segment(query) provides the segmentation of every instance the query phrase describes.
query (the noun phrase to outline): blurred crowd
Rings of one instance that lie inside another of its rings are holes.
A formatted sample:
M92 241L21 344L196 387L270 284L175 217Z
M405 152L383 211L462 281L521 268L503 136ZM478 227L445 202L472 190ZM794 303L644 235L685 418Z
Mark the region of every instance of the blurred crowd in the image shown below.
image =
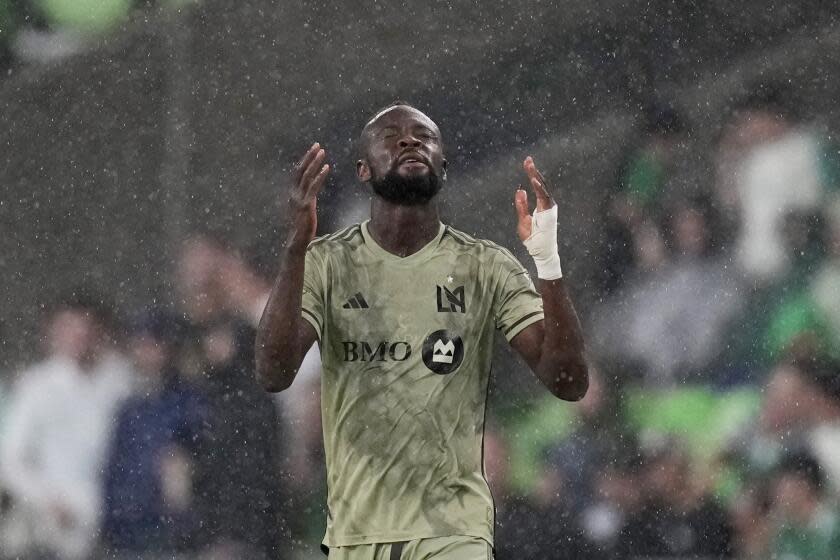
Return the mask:
M832 352L840 341L840 300L836 297L840 268L840 171L838 149L798 115L791 88L776 84L759 84L734 103L702 174L697 172L697 155L688 151L690 132L676 111L667 105L651 105L638 145L631 148L603 212L608 239L603 252L605 302L593 315L593 333L601 355L634 367L639 380L652 386L690 380L728 384L753 381L793 346Z
M116 34L137 10L147 10L158 5L168 8L178 8L194 0L0 0L0 79L16 66L60 61L87 50L106 37Z
M652 103L603 206L602 299L584 314L593 365L590 391L580 403L562 404L543 394L514 395L496 392L484 444L487 475L497 504L497 558L771 558L827 560L840 556L840 211L837 153L817 127L803 119L782 89L760 85L733 106L708 157L710 173L698 176L689 123L668 103ZM183 242L175 267L175 308L153 305L118 318L100 295L78 288L43 310L40 360L13 375L0 409L0 485L3 495L0 523L0 557L41 559L130 558L317 558L325 517L317 348L310 352L290 391L269 395L254 382L253 335L273 281L269 268L210 234L195 234ZM507 378L529 374L511 360L503 364Z
M45 310L43 320L43 359L15 375L14 386L2 412L2 441L0 445L0 484L4 492L0 558L153 558L190 557L229 559L288 558L292 547L290 524L305 519L293 494L316 492L306 486L320 475L320 410L317 399L318 364L304 364L294 389L275 399L255 383L253 364L254 333L271 285L242 257L212 237L200 235L188 238L182 246L176 275L179 294L177 311L150 307L119 321L100 296L78 288Z

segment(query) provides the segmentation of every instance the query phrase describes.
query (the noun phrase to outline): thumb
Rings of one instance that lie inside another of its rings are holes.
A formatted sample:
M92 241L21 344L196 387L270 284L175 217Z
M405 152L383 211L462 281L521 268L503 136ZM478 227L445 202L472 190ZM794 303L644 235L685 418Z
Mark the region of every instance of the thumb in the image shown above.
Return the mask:
M515 205L518 218L520 222L530 217L527 193L521 186L517 188L515 195Z

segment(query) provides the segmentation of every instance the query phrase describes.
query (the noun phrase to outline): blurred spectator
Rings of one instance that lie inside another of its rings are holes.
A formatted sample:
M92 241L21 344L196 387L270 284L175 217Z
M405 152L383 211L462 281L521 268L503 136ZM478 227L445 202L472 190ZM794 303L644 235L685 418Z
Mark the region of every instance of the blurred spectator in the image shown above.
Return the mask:
M206 234L193 234L182 242L175 266L175 279L177 287L178 306L190 325L200 325L210 322L224 311L226 297L218 278L220 271L226 260L226 249L222 242Z
M581 515L580 522L587 540L599 549L608 552L608 557L615 557L622 529L631 518L638 514L644 504L644 488L642 484L641 462L638 453L632 452L604 465L600 472L594 473L592 483L595 492Z
M721 137L718 149L718 187L720 202L737 213L740 223L735 246L736 261L742 271L752 279L760 283L768 282L783 273L790 264L790 254L786 251L783 235L784 218L792 210L806 211L815 209L822 201L824 187L821 169L822 148L815 134L799 121L791 109L791 100L785 98L787 92L777 85L762 85L755 88L735 110Z
M776 367L768 381L757 430L748 441L747 461L754 472L769 472L786 453L803 449L816 458L827 475L829 484L836 492L840 493L840 365L809 356L800 359L783 361Z
M140 392L125 403L119 415L105 473L105 505L102 540L109 558L136 558L145 553L170 554L193 546L199 521L195 513L192 477L192 457L203 429L202 404L198 392L181 378L173 366L173 355L177 351L178 325L174 318L160 312L152 312L135 321L128 345L131 357L140 382Z
M285 490L289 495L292 508L301 513L288 520L299 535L310 535L313 543L322 538L326 516L324 508L326 488L326 481L320 400L321 366L319 348L316 342L306 355L291 387L280 393L272 395L278 405L283 425L282 459L284 474L286 478ZM323 501L317 501L323 494Z
M637 271L655 268L664 258L664 245L657 224L670 181L675 171L684 139L685 127L680 115L668 104L653 102L645 110L645 119L638 143L630 148L620 169L616 188L607 199L605 230L606 240L603 262L605 271L604 290L612 293Z
M730 371L732 379L745 379L754 382L756 373L770 367L792 349L807 347L809 352L821 352L831 347L832 337L828 320L818 306L812 287L815 275L825 254L825 230L820 213L792 210L784 217L781 235L789 258L787 268L771 281L750 284L747 278L743 283L744 307L738 315L738 321L731 324L722 335L727 342L720 363Z
M184 243L179 267L182 291L186 295L196 292L204 295L187 299L188 316L200 322L225 315L234 316L240 322L256 329L271 291L271 281L261 274L261 267L254 265L254 258L248 259L241 253L226 247L224 243L208 236L195 235ZM286 471L299 485L320 483L321 470L312 465L322 465L322 442L319 394L321 361L318 346L314 344L304 359L292 386L281 393L269 396L278 404L281 419L285 425L282 451Z
M226 558L258 559L279 557L288 539L283 516L285 498L281 484L282 465L280 425L275 404L255 381L253 350L255 331L249 324L236 320L220 318L215 323L204 326L200 339L206 360L202 384L207 403L206 428L196 453L195 495L198 514L202 521L202 541L209 547L207 553L221 554Z
M771 518L771 511L772 503L769 486L764 480L757 480L752 482L742 490L733 502L730 509L730 517L733 528L733 549L737 558L746 559L764 559L769 557L769 545L773 530Z
M673 446L656 453L647 462L644 489L645 504L641 510L629 517L620 534L617 550L621 557L651 556L675 558L690 558L703 557L726 558L732 556L732 528L729 524L726 513L710 494L708 482L693 468L689 457Z
M225 316L229 304L219 279L220 271L224 263L227 249L221 241L208 234L195 233L186 238L181 244L174 271L178 311L182 314L184 331L176 367L185 378L197 381L204 375L206 363L205 350L202 338L207 327Z
M485 463L497 510L496 547L496 559L509 560L523 558L550 558L561 557L597 559L594 549L589 548L576 522L566 492L568 484L559 470L549 467L543 468L537 485L532 492L525 496L515 495L509 487L505 444L497 432L488 430L485 434Z
M750 437L740 437L739 440L746 442L748 463L755 472L769 472L779 461L783 455L785 446L802 444L808 424L806 417L808 413L807 407L801 405L809 402L812 392L798 364L786 360L776 366L769 376L764 392L764 397L758 422L752 426L754 430Z
M777 532L771 547L771 557L795 560L836 560L840 545L840 520L837 513L829 504L825 496L824 479L818 462L812 457L806 454L795 454L786 457L779 466L774 477L773 490L773 512L778 524Z
M827 206L824 213L825 221L825 242L826 258L824 262L817 266L809 286L809 298L813 303L815 314L823 321L826 328L828 337L827 344L829 348L840 348L840 199L836 198Z
M596 321L597 337L603 344L602 352L622 361L638 364L645 373L648 381L660 384L692 378L699 379L709 375L709 368L719 357L724 346L723 334L726 328L736 319L743 304L738 280L719 253L720 243L715 236L718 231L716 215L710 201L704 198L680 201L674 205L666 230L670 256L658 269L638 279L627 288L625 296L602 307Z
M263 290L267 284L220 240L206 234L194 234L184 241L176 268L179 302L186 321L185 343L178 363L190 370L190 379L195 379L206 401L205 429L196 449L194 489L196 510L202 522L200 537L205 554L229 558L261 559L278 557L287 545L286 524L281 514L285 500L281 477L283 467L281 426L275 401L256 383L254 371L255 313L265 302ZM222 273L229 265L233 271Z
M635 435L631 431L624 408L621 380L613 375L605 376L601 368L590 368L590 384L586 396L574 406L577 415L572 433L548 453L548 464L565 479L564 492L575 516L579 515L595 498L597 478L605 466L634 453L636 449Z
M189 365L194 369L203 366L202 358L196 362L196 357L204 355L201 339L205 326L219 318L235 317L242 326L257 327L270 293L272 281L263 276L261 267L254 265L255 258L248 259L241 253L231 249L222 241L206 234L194 234L183 243L180 258L177 264L177 276L182 307L190 325L186 355L193 355ZM320 426L320 356L317 345L313 345L304 360L292 386L284 392L270 396L277 404L288 435L283 444L283 451L291 474L302 481L318 475L318 470L311 468L314 459L319 459L322 446Z
M813 212L791 211L784 219L783 237L790 259L790 264L786 272L764 296L767 311L768 323L761 342L768 359L776 359L792 347L808 343L815 350L829 341L828 327L817 309L809 288L815 272L824 257L824 224L820 214Z
M45 324L46 360L21 373L10 404L0 458L3 483L9 491L14 505L4 549L15 554L45 554L68 559L84 558L90 554L99 532L102 506L101 477L116 409L132 388L129 364L116 352L113 341L112 314L98 299L82 295L75 295L55 308L49 315Z
M271 291L271 282L265 278L237 251L227 250L218 255L219 263L217 268L219 288L225 296L225 304L229 312L238 316L256 328L260 320Z

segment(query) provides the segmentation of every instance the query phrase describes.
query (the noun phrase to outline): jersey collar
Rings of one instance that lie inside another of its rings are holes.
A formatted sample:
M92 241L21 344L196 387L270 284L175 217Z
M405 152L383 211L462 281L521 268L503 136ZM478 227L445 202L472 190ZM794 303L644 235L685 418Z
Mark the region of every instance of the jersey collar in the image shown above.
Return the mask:
M405 257L401 257L390 252L381 247L373 238L370 234L368 227L370 220L367 220L361 224L361 231L365 244L371 252L386 261L401 264L412 264L424 261L431 256L438 245L445 231L445 227L443 223L439 223L439 230L435 237L418 251Z

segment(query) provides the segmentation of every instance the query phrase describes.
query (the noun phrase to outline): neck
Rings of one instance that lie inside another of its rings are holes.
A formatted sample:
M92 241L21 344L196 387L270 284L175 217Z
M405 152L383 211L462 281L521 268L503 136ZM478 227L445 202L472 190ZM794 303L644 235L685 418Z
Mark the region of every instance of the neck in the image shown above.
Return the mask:
M817 498L811 499L804 499L793 512L792 516L797 524L802 527L805 527L811 524L817 514L821 504Z
M386 201L380 197L374 196L371 209L371 219L368 225L369 232L377 243L385 250L401 257L405 257L415 253L435 238L439 230L440 220L435 198L423 205L407 206L399 205Z
M95 369L101 357L101 352L94 350L81 356L77 361L78 366L81 372L85 375L91 375Z

